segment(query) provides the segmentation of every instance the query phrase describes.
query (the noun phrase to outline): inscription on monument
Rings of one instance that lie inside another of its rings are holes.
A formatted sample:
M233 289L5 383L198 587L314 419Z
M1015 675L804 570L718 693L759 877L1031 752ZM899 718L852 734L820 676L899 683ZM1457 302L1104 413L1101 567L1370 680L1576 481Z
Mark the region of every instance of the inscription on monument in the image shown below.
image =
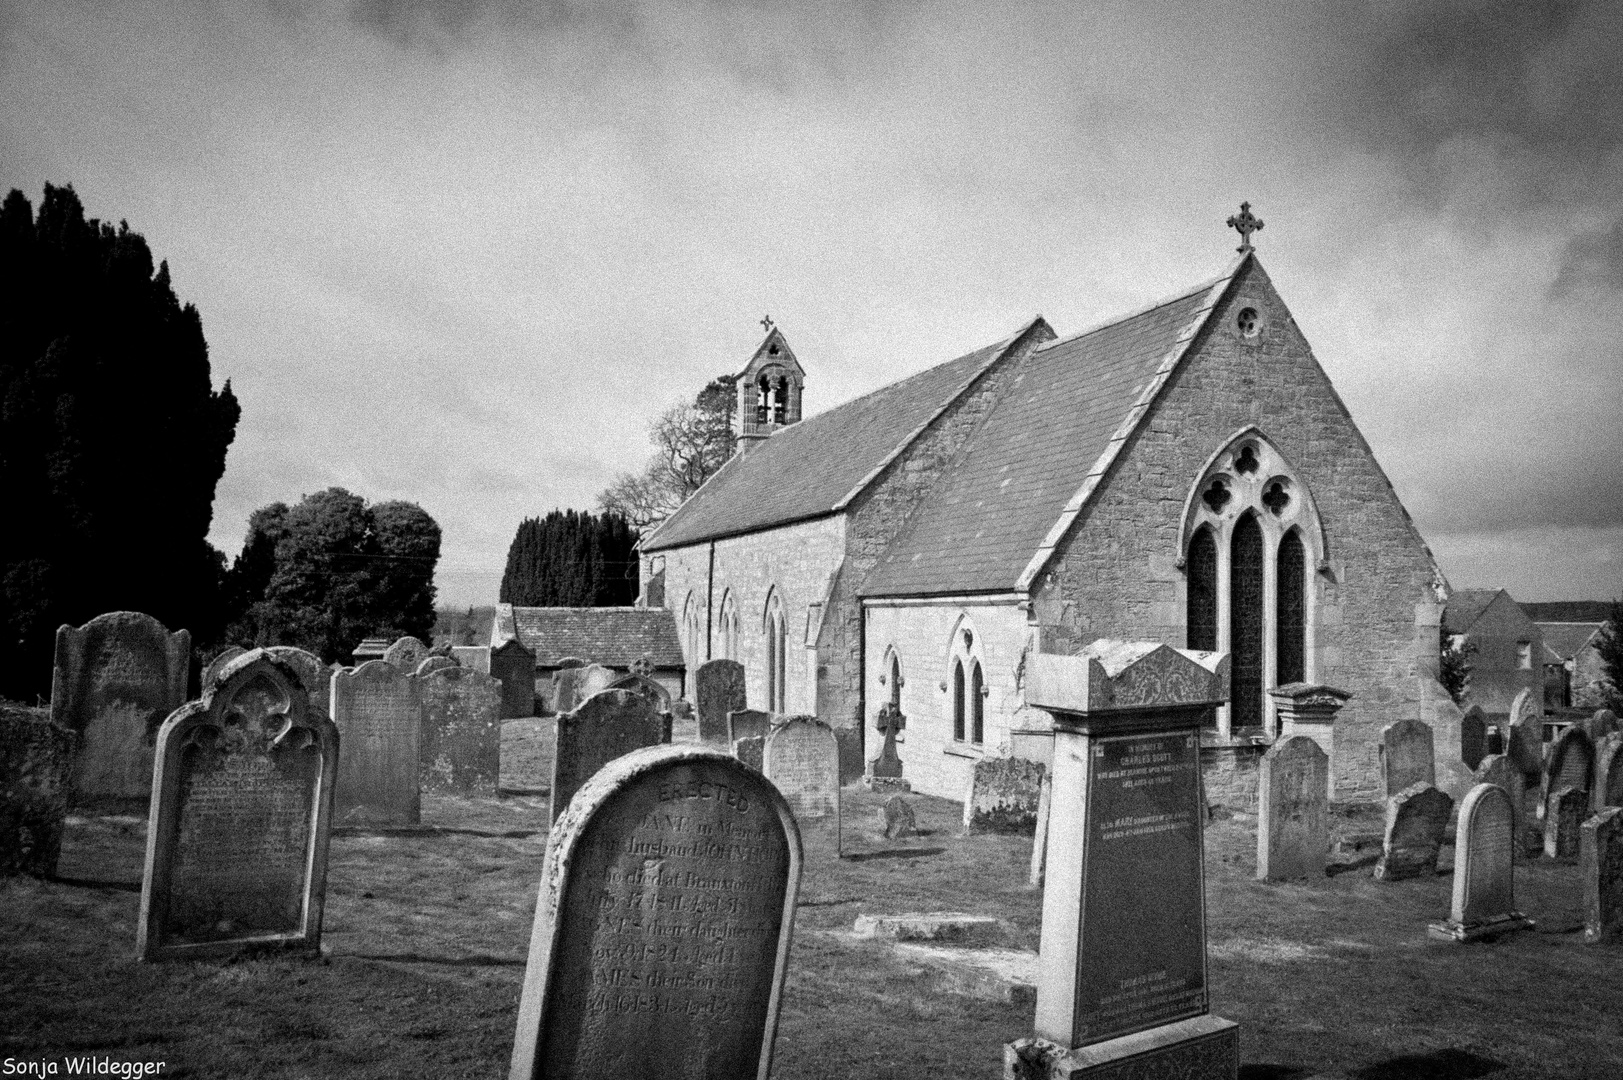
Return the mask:
M417 824L420 819L419 759L422 719L417 682L385 661L368 661L353 671L339 671L331 677L331 710L343 740L336 790L338 820L348 823L381 824Z

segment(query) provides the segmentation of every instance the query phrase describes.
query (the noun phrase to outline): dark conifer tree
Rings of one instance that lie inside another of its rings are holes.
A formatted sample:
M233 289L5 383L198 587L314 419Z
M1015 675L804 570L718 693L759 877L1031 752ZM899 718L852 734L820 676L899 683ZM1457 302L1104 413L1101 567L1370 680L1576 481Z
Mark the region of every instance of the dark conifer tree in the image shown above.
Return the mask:
M522 606L560 606L569 607L624 606L634 602L638 593L637 565L634 547L639 535L621 515L608 513L598 516L588 512L553 510L543 517L522 520L510 549L499 596L500 600Z

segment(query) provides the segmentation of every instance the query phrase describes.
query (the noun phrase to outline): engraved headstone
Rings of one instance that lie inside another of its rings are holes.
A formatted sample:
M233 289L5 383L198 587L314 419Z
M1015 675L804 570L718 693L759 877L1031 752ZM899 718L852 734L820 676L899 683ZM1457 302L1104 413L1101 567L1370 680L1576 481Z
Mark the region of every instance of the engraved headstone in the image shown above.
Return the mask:
M764 711L747 709L734 711L728 714L728 742L731 743L743 738L766 737L772 729L774 721L773 714Z
M1374 871L1375 879L1389 881L1428 876L1435 873L1442 842L1453 803L1448 796L1430 784L1417 783L1387 800L1383 849Z
M700 1078L768 1077L801 871L801 845L793 814L772 785L713 748L684 745L639 749L608 764L580 789L549 835L515 1038L509 1080L666 1075Z
M442 655L427 655L419 664L412 674L419 678L423 678L437 671L460 666L455 660L450 657Z
M695 702L699 720L701 742L725 745L728 737L727 718L729 713L747 709L744 667L736 661L721 659L707 662L699 667L694 674Z
M1486 716L1480 706L1473 705L1463 713L1460 724L1460 756L1466 767L1474 771L1487 754L1488 725Z
M963 830L965 834L997 833L1034 835L1041 792L1041 783L1046 771L1042 764L1019 758L992 758L974 762L963 810Z
M1420 720L1407 719L1388 724L1382 731L1379 752L1386 797L1391 798L1417 783L1436 784L1433 735L1431 727Z
M335 813L340 824L417 824L420 820L419 758L422 717L417 681L383 660L372 660L354 669L335 672L331 679L331 715L341 735L343 750L337 773Z
M1276 741L1260 760L1258 782L1259 799L1256 877L1261 880L1280 881L1323 878L1329 842L1328 823L1328 758L1314 739L1298 735Z
M151 795L155 734L167 715L186 700L191 635L185 629L171 633L156 620L145 614L122 611L100 615L78 629L65 625L57 630L51 704L51 721L78 734L79 745L72 772L70 802L96 798L145 799Z
M494 796L499 781L501 732L500 717L501 686L491 675L453 666L436 670L416 680L422 707L422 731L419 753L421 786L425 789Z
M1476 783L1496 785L1505 791L1512 807L1513 819L1513 833L1518 853L1525 857L1538 854L1542 850L1543 838L1537 815L1529 809L1525 776L1505 754L1493 754L1484 758L1475 772ZM1535 790L1531 795L1536 799L1538 794Z
M1507 754L1526 776L1537 777L1543 772L1543 760L1542 702L1530 689L1523 688L1513 701L1508 718L1509 736Z
M1604 737L1597 746L1591 809L1596 813L1608 806L1623 806L1623 732L1615 732Z
M1571 858L1580 854L1580 829L1588 813L1590 799L1587 791L1572 787L1561 787L1550 794L1546 802L1544 825L1544 854L1551 858Z
M322 663L319 657L303 649L290 646L272 646L264 650L269 657L293 669L307 691L312 709L324 715L330 715L330 684L332 669Z
M1513 881L1516 816L1509 793L1494 784L1477 784L1467 794L1460 807L1455 846L1452 904L1449 920L1430 925L1429 935L1448 940L1471 941L1529 928L1534 924L1515 908Z
M239 646L233 645L227 647L214 656L204 667L201 673L200 680L201 687L205 689L212 685L216 677L226 664L237 657L243 655L247 650Z
M1585 905L1585 942L1590 943L1623 941L1623 808L1609 806L1590 818L1581 828L1581 863Z
M551 793L551 820L556 821L574 795L592 776L609 763L635 750L660 745L665 735L665 724L650 702L640 694L624 690L606 690L588 699L572 712L557 717Z
M428 646L413 636L404 636L395 640L385 651L382 659L392 664L405 674L412 674L429 652Z
M1544 804L1547 812L1552 793L1564 788L1579 790L1587 794L1593 788L1594 764L1594 749L1587 735L1580 727L1572 726L1562 732L1552 745L1547 759L1542 790Z
M331 719L310 711L306 691L290 669L256 649L230 663L200 699L173 712L159 731L137 938L137 955L148 960L223 954L251 946L319 950L339 735Z
M839 759L837 739L829 726L814 717L791 717L767 733L765 740L762 771L784 796L800 822L827 817L834 817L837 831L840 812Z
M765 735L758 735L735 740L732 745L733 756L752 770L758 772L763 772Z
M50 721L47 711L0 703L0 874L19 872L49 878L56 874L68 802L70 775L78 737L72 732Z

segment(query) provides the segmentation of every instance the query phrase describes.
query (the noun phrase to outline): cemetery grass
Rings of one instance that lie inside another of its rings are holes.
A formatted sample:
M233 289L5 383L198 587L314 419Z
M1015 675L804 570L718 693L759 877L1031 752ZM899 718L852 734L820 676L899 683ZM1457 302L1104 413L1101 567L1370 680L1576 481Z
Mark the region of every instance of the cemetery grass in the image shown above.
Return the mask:
M10 879L0 884L0 1062L60 1062L69 1057L164 1063L164 1078L504 1077L545 839L546 800L425 797L424 829L410 834L344 831L332 841L324 955L142 964L132 960L145 822L132 814L71 817L58 881ZM1333 1076L1358 1079L1616 1077L1623 1061L1623 947L1583 946L1576 864L1539 861L1517 869L1518 904L1541 928L1492 944L1456 945L1427 939L1426 924L1448 913L1450 878L1381 884L1358 864L1309 884L1271 885L1254 882L1254 822L1238 816L1207 829L1210 984L1213 1012L1241 1023L1242 1078ZM836 858L831 828L812 825L774 1068L775 1077L996 1077L1005 1041L1031 1033L1032 1006L956 994L879 942L855 939L849 933L857 914L955 910L1005 918L1000 947L1036 949L1041 894L1026 887L1028 838L957 835L958 803L917 797L920 837L886 843L872 829L880 798L846 788L845 858ZM1340 819L1338 828L1367 828L1369 823Z

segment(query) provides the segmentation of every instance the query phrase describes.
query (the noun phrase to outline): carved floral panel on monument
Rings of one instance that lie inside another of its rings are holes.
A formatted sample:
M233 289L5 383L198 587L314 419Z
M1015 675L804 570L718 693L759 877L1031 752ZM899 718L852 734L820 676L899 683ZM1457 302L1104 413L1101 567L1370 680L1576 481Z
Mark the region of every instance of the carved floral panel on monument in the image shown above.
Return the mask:
M159 733L137 942L138 955L144 959L216 954L251 945L317 949L319 942L339 734L330 719L310 711L306 694L293 672L256 649L229 663L202 700L185 705L166 720Z
M790 808L768 782L723 753L699 745L639 749L608 764L581 789L549 836L513 1052L510 1080L631 1076L768 1077L801 868L800 838Z

